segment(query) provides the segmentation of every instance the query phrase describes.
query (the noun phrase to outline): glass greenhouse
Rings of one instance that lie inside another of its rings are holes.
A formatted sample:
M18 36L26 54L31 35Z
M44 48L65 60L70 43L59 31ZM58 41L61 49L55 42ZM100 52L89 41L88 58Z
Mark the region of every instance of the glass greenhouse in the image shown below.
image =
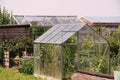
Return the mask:
M30 29L31 33L30 36L34 39L35 39L41 35L48 30L48 29L57 24L67 24L76 23L80 23L81 22L77 16L46 16L32 15L13 15L12 17L14 22L18 24L29 24L31 26Z
M64 78L68 78L77 70L87 71L96 72L108 73L110 72L109 68L110 69L109 50L109 45L107 41L103 37L99 35L90 27L83 23L77 23L75 24L60 24L56 25L51 28L46 32L35 40L34 43L34 74L35 76L39 76L47 79L48 80L61 80ZM107 65L107 66L104 65L108 64Z
M16 22L18 24L30 24L32 26L36 25L37 27L37 25L40 26L46 26L50 27L55 25L58 24L62 24L65 23L63 24L74 23L78 23L81 21L76 17L78 16L40 16L34 15L36 16L32 15L34 16L30 15L14 15L13 18Z

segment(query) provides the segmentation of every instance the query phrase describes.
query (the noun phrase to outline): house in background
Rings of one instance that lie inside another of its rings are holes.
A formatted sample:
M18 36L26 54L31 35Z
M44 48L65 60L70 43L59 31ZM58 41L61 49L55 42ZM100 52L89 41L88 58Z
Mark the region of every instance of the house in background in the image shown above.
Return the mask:
M100 27L98 28L103 27L105 27L107 31L108 30L110 32L112 32L116 30L120 25L120 17L81 17L80 20L90 26L95 27Z
M3 41L4 40L9 40L14 38L18 36L29 36L29 29L30 25L1 25L0 28L0 45Z

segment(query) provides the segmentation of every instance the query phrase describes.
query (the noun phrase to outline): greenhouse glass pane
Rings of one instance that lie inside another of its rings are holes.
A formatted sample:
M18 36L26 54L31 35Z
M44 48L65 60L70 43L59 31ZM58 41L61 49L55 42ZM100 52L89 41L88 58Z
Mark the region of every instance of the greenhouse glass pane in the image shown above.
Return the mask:
M44 26L52 26L54 25L47 20L43 20L45 21L40 21L43 25Z
M59 26L55 27L57 26L50 28L50 29L38 38L33 42L40 43L48 36L53 32L59 28Z
M76 24L72 25L74 24L70 25L68 25L72 27L70 30L66 28L67 29L62 30L65 31L71 32L74 31L78 31L86 24L82 23L84 24Z
M59 26L64 28L59 28L59 30L56 30L56 34L53 36L55 37L53 37L49 40L47 41L50 43L52 43L53 41L53 43L67 33L63 31L66 30L67 30L67 31L72 29L74 26L66 25L61 26L63 25ZM66 26L66 27L65 28L65 26Z
M61 31L66 32L70 32L71 30L72 29L73 29L75 25L70 25L68 24L63 26L66 27Z
M64 42L74 34L76 33L74 32L73 32L68 33L67 31L65 35L64 35L55 42L56 43L60 44Z
M71 17L73 16L66 16L64 17L57 17L58 20L62 22L60 23L79 23L81 21L75 16Z
M40 74L40 64L38 64L40 60L40 44L34 44L34 75L36 75Z
M18 15L14 16L16 19L18 23L22 24L26 22L26 18L25 20L24 16L16 16Z
M48 17L53 24L54 22L54 26L56 24L62 24L75 23L80 23L80 20L75 16L50 16Z
M41 16L25 16L31 21L42 21L46 18L45 17Z
M24 17L22 16L20 17L16 17L17 20L20 24L21 22Z
M84 37L90 35L94 37L95 43L107 43L107 41L101 36L94 31L94 30L87 26L83 26L85 27L81 28L79 32L80 33L79 37L80 35L80 40L83 41L85 41L86 37Z
M57 18L60 24L61 22L62 24L65 23L71 23L67 16L65 17L57 17Z
M49 42L50 39L53 39L56 35L57 37L57 35L61 30L65 28L64 26L61 26L48 35L47 36L43 41L45 42Z
M83 26L85 27L81 28L79 32L82 33L86 33L86 34L90 33L94 33L95 31L89 27L87 26Z
M95 34L95 42L98 43L107 43L107 41L101 36L97 34Z
M25 16L31 21L36 21L41 23L43 27L44 26L52 26L52 23L48 20L46 16Z
M51 22L55 25L55 24L59 24L59 22L57 18L55 17L57 16L52 16L50 17L51 16L48 17Z
M65 36L65 40L63 39L63 41L62 40L59 43L61 43L66 40L71 36L71 32L73 34L75 33L75 31L78 31L81 27L77 26L77 25L62 25L62 26L60 26L61 28L59 28L59 30L57 30L51 34L49 40L47 41L47 43L56 43L56 40L58 42L60 37L61 38L62 37L63 38ZM70 33L70 36L68 36L69 34L68 33ZM73 32L72 30L74 30ZM62 28L63 27L63 28ZM66 35L66 36L65 36ZM57 40L58 40L58 41Z
M49 43L55 43L59 38L63 37L64 34L65 36L65 32L59 32L57 35L50 40L49 39ZM59 35L59 36L58 37L58 35Z
M70 21L74 23L79 23L81 21L76 17L69 17Z
M40 55L41 55L39 62L37 63L40 64L40 69L37 70L40 70L40 74L38 74L42 77L46 78L48 80L62 80L62 59L61 50L61 46L60 45L56 45L50 44L52 45L41 44L40 46L42 47L39 49L43 49L40 51Z

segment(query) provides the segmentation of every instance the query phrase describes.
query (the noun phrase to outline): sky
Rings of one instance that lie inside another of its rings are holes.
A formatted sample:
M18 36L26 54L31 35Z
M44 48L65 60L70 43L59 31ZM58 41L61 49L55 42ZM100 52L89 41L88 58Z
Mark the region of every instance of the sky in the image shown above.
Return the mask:
M120 16L120 0L0 0L0 5L5 6L8 10L12 10L13 14L17 14L21 15L19 14L30 15L69 15L86 16L95 16L99 17L114 16Z

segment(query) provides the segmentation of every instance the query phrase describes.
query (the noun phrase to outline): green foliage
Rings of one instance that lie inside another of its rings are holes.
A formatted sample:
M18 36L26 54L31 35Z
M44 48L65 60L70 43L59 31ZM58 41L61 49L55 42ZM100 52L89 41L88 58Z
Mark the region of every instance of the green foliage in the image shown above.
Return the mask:
M118 42L114 36L111 36L107 37L108 42L109 40L110 46L110 52L112 52L111 56L119 54L118 53L118 51L119 47Z
M76 53L77 47L76 45L63 45L63 54L62 52L63 56L63 63L64 73L64 77L68 78L69 77L70 77L73 72L74 74L74 72L76 68L76 55L77 57ZM74 43L76 43L76 38L75 37L71 37L71 38L67 40L65 44Z
M46 79L38 78L34 77L33 75L25 75L20 73L15 69L6 69L2 67L0 67L0 80L44 80Z
M0 25L3 25L11 23L10 22L10 15L6 9L4 7L2 11L0 14Z
M2 55L3 51L3 50L1 46L0 47L0 58L3 58L3 53Z
M119 60L118 62L118 56L115 55L111 57L111 74L113 74L115 70L120 70L118 68L118 64Z
M84 44L83 42L80 46L82 50L89 50L94 48L94 44L92 43L93 41L91 37L92 36L87 35L86 38L86 40Z
M98 56L100 57L96 57L95 64L95 71L98 72L105 73L106 74L108 69L108 65L107 60L108 60L106 56Z
M18 37L17 37L6 42L4 41L0 48L3 49L7 48L6 49L6 50L11 51L18 53L19 53L20 48L21 49L25 51L28 49L30 50L28 51L32 51L33 45L33 40L29 37L24 36L20 36Z
M104 36L105 37L109 36L109 32L106 28L105 26L100 26L102 27L99 26L97 26L93 28L98 34Z
M63 48L64 52L63 55L63 59L64 73L64 77L67 77L65 78L70 77L71 74L74 73L74 72L76 68L76 56L75 52L76 54L76 49L77 49L75 45L68 45L70 46L64 45L64 50Z
M106 33L110 35L108 36L103 36L109 41L110 47L110 59L111 65L110 63L111 67L111 70L113 71L111 71L113 75L114 70L119 70L116 68L118 68L120 57L120 51L119 53L120 49L120 25L117 30L114 32L107 32L106 30L102 30L101 28L101 32L103 33ZM104 65L104 69L106 65L105 66L103 62L101 65ZM103 68L102 72L104 70ZM102 66L101 67L102 69ZM100 70L100 69L99 68L99 70Z
M30 28L30 38L31 36L34 40L35 39L40 36L46 31L49 29L44 27L38 27L34 26Z
M113 32L110 37L109 35L107 38L108 42L109 40L110 46L111 58L113 56L117 56L119 52L120 44L120 27L115 31L117 32Z
M25 60L21 60L21 65L20 72L25 74L29 74L32 75L34 70L33 71L34 67L34 63L33 59L23 59Z

